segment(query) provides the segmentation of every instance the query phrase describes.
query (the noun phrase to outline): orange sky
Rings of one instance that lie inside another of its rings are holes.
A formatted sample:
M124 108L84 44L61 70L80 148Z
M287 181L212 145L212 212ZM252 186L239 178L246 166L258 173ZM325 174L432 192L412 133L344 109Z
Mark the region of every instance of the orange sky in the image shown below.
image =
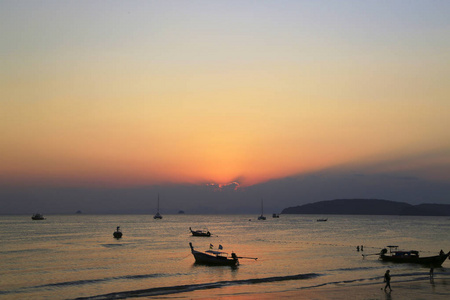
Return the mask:
M312 3L302 10L301 4L289 1L258 6L233 2L223 5L196 5L173 8L157 0L151 4L124 4L122 9L103 10L100 4L81 4L87 7L61 7L57 2L33 15L33 3L24 11L19 3L0 4L0 15L3 25L0 34L5 46L0 77L0 150L0 180L20 184L38 183L135 185L174 182L202 183L207 182L225 183L237 180L244 185L350 163L362 163L387 156L401 160L402 157L450 149L449 118L450 39L448 34L449 22L444 8L424 6L415 2L410 12L404 12L399 4L370 11L361 3L361 12L371 14L363 18L343 4L335 15ZM420 25L415 22L415 12L424 11ZM448 156L443 156L443 163L448 164ZM316 16L323 22L314 22Z

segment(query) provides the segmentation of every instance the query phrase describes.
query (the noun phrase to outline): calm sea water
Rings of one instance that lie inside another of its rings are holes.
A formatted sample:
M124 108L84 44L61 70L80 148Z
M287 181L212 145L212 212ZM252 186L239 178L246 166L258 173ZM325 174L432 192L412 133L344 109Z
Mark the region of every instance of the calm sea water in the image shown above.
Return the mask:
M360 216L328 216L328 222L316 222L324 216L304 215L281 215L279 219L268 217L266 221L258 221L256 215L164 215L163 220L155 220L149 215L48 215L45 221L32 221L30 216L0 216L1 244L0 299L72 299L86 297L97 299L163 296L181 298L195 298L206 290L211 297L307 289L319 289L325 286L344 285L380 284L385 270L390 267L393 286L396 281L413 281L428 278L428 268L406 264L393 265L379 261L375 255L363 258L362 254L378 253L386 245L399 245L402 249L419 250L423 256L436 255L442 249L446 252L450 251L450 217ZM189 246L190 241L197 250L207 250L210 244L223 246L225 251L234 251L238 256L255 257L259 259L241 259L239 268L195 265ZM213 236L209 238L190 236L189 227L196 229L208 228ZM435 276L450 278L450 261L446 260L441 268L435 270ZM116 226L121 226L123 238L119 240L112 238ZM356 252L356 245L364 245L364 252Z

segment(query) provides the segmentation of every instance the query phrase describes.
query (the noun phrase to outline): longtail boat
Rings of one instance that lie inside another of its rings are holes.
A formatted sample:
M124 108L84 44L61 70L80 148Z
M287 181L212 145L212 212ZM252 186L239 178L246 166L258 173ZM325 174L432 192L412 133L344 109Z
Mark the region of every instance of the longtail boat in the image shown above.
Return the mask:
M441 250L439 254L434 256L422 257L419 255L419 251L413 250L407 251L403 251L397 250L399 246L386 246L390 249L389 251L385 248L381 250L380 255L380 259L384 261L392 262L397 263L412 263L424 265L431 267L440 267L443 263L449 256L450 252L445 253Z
M208 229L198 230L192 230L190 226L189 228L193 236L194 236L210 237L211 235L211 234Z
M225 252L221 251L216 251L211 249L203 252L195 250L191 242L189 244L196 263L199 264L225 266L235 266L239 265L239 261L237 256L234 252L229 255Z

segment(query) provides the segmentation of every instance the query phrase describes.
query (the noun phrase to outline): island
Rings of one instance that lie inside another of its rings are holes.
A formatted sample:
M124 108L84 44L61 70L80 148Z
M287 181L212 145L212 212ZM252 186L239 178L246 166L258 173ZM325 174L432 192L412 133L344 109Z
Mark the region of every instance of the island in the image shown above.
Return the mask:
M450 216L450 205L446 204L424 204L414 205L406 203L380 199L335 199L306 204L293 207L289 207L282 210L282 214L331 214L354 215L390 215L425 216Z

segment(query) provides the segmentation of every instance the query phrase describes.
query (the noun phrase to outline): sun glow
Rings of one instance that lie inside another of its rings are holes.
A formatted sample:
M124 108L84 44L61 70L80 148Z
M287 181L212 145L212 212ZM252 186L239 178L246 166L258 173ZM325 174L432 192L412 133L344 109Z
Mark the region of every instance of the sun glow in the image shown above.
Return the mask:
M424 28L407 14L386 19L386 26L375 27L366 20L352 15L334 14L332 18L320 18L323 22L311 22L310 9L316 9L317 16L329 16L322 8L296 9L304 4L285 3L273 10L232 3L217 7L213 4L194 13L190 4L176 11L162 0L155 7L142 9L134 3L124 4L128 9L102 11L103 20L86 13L83 5L62 10L56 15L31 3L27 4L40 11L43 15L8 4L20 18L3 13L6 30L2 30L3 52L0 86L0 177L3 182L79 184L138 185L215 182L220 189L238 181L239 187L352 162L363 163L366 158L395 153L424 153L432 149L449 150L448 120L450 87L446 82L448 75L448 38L446 14L424 20L432 26ZM410 40L397 40L398 36L417 38L419 47L413 47ZM433 174L441 177L446 171L437 168ZM397 17L406 18L405 22L399 22ZM117 28L119 18L123 27Z

